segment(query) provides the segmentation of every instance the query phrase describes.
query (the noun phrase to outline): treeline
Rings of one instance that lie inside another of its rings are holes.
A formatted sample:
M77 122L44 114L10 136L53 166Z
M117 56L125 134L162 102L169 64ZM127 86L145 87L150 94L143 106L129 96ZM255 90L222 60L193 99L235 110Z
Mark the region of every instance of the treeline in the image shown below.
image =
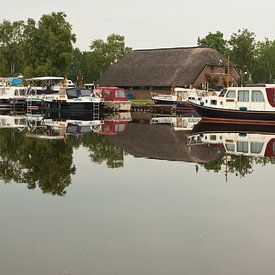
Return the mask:
M90 51L83 51L73 46L76 41L76 36L72 31L72 27L66 20L66 14L62 12L54 12L47 15L42 15L40 19L36 22L35 20L30 18L26 21L12 21L4 20L0 25L0 76L10 76L16 73L22 73L26 77L46 75L57 75L66 76L75 81L79 73L83 76L86 82L91 82L97 80L105 69L111 64L131 50L131 49L125 46L124 36L113 34L109 35L106 42L99 39L91 42L90 47Z
M26 77L46 75L59 75L66 76L75 81L78 75L82 74L86 82L92 82L96 81L109 65L113 63L132 50L125 46L125 39L123 35L113 34L109 35L106 41L99 39L91 41L88 51L83 51L73 46L76 41L76 36L72 31L72 27L66 20L66 14L62 12L54 12L42 16L37 22L31 18L25 21L12 21L4 20L0 25L0 76L10 76L16 73L20 72ZM247 29L244 29L232 34L229 40L224 39L224 35L219 31L214 33L210 32L203 38L198 38L198 45L211 47L217 50L225 56L229 56L231 61L236 65L241 75L241 78L256 83L262 82L269 83L273 82L275 78L275 40L256 41L256 35Z
M275 40L270 40L267 38L263 41L256 41L255 33L252 32L247 29L244 29L232 34L229 40L224 39L224 35L219 31L214 33L210 32L203 38L198 38L198 45L203 46L207 46L215 49L224 55L230 57L230 61L236 65L239 72L240 72L241 78L252 83L273 83L275 80Z

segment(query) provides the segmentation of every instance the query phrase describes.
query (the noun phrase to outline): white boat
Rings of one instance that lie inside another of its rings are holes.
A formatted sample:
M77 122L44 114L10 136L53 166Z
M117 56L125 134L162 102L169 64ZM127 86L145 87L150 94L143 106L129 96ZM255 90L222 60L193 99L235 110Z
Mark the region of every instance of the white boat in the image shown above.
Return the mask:
M217 121L227 123L234 123L251 124L256 123L271 124L275 124L275 84L264 85L257 85L249 87L231 87L223 90L219 95L213 96L207 96L203 97L199 100L189 100L196 112L202 117L204 121Z
M11 107L11 105L16 106L25 104L26 94L26 87L23 86L23 80L22 76L18 77L18 76L14 77L6 78L1 78L0 81L0 106L1 108L6 107Z
M153 95L152 98L155 104L160 104L177 105L177 107L182 107L191 108L189 101L190 100L199 100L204 96L211 94L216 94L219 92L212 91L200 90L193 88L185 88L177 87L175 88L174 88L171 94L165 94Z
M62 87L53 83L56 81L60 81L65 78L59 77L38 77L36 78L27 79L28 82L42 81L42 84L39 86L29 86L27 92L27 96L26 100L27 104L27 110L39 110L44 109L53 112L70 112L75 111L79 112L83 111L96 112L100 112L103 107L103 101L100 97L96 97L94 93L90 90L85 88L73 87Z

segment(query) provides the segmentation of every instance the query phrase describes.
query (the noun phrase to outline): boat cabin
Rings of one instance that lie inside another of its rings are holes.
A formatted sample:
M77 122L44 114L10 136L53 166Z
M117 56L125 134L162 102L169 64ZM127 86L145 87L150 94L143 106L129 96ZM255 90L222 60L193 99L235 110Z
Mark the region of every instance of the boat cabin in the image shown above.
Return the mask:
M104 100L105 101L128 101L128 98L126 94L124 89L116 87L99 87L97 88L96 88L95 92L101 96Z
M264 85L266 86L259 87L255 86L251 87L232 87L222 90L220 94L217 96L203 97L200 104L204 106L227 109L232 109L244 111L248 110L267 111L275 109L275 85Z

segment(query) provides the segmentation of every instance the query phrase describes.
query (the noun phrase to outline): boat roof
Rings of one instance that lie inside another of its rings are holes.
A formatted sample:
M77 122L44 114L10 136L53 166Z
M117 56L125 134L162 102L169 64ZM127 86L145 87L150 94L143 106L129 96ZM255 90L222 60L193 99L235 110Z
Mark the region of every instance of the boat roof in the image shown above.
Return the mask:
M42 77L37 77L26 79L26 81L37 81L52 80L64 80L64 77L47 76L46 76Z

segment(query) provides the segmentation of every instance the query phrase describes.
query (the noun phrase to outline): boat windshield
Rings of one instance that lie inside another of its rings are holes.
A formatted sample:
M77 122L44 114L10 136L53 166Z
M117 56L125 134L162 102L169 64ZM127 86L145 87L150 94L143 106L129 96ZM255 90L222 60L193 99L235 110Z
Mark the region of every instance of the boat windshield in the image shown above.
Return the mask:
M115 96L118 98L125 98L126 97L125 92L124 90L116 90L115 92Z
M68 98L69 98L86 97L91 96L91 90L87 89L84 89L77 88L73 89L69 89L67 90L67 94Z

